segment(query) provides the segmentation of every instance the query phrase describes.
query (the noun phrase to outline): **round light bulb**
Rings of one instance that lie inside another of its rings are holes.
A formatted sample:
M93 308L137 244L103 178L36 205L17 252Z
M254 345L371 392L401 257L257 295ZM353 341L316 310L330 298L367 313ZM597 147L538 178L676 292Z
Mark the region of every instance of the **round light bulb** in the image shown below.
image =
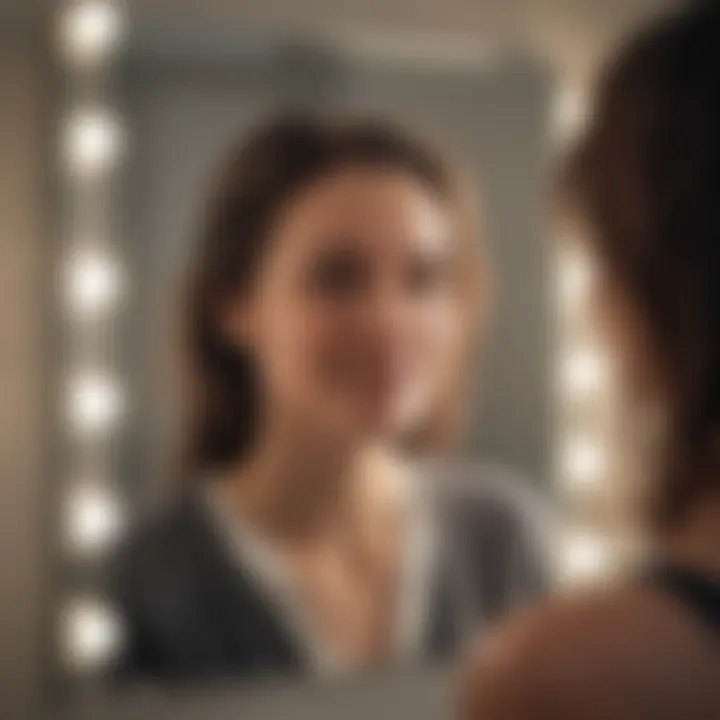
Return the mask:
M81 434L92 434L109 430L117 423L122 413L124 405L122 393L116 381L109 375L101 373L89 373L75 378L70 384L68 406L69 418L74 429Z
M596 275L595 268L589 256L584 252L578 249L570 249L563 252L559 258L558 277L559 301L563 310L573 310L584 303L591 291Z
M96 63L105 59L115 50L122 35L124 25L122 15L116 3L102 0L87 0L71 4L61 16L59 26L59 41L62 54L71 63L78 65L86 65Z
M567 485L585 487L595 485L603 481L606 470L606 458L604 450L600 444L589 439L576 439L569 442L565 448L562 459L562 475Z
M597 581L605 576L611 565L611 554L606 538L597 533L590 531L577 531L569 536L565 541L561 549L560 570L563 580L575 584Z
M607 366L604 357L598 352L588 347L577 350L568 354L563 361L561 369L561 382L562 390L571 397L583 394L597 393L603 390L607 379Z
M587 122L589 115L588 101L586 93L574 85L568 84L560 87L555 96L552 112L552 125L551 130L555 141L559 144L564 144L571 140L579 134Z
M64 610L62 620L62 654L67 665L75 672L86 672L103 668L115 657L121 646L123 637L122 626L118 617L103 603L90 597L73 600Z
M63 136L63 147L64 157L70 174L96 175L112 167L118 159L124 149L125 139L121 125L117 117L108 111L101 108L92 108L76 111L69 116L64 127Z
M119 265L111 255L98 250L84 250L70 259L67 271L67 280L66 287L68 304L75 317L93 318L110 310L122 292L123 278Z
M124 517L120 504L112 492L101 484L90 481L84 481L71 491L67 500L66 516L67 528L67 540L71 551L79 554L90 555L104 550L118 538L122 529Z

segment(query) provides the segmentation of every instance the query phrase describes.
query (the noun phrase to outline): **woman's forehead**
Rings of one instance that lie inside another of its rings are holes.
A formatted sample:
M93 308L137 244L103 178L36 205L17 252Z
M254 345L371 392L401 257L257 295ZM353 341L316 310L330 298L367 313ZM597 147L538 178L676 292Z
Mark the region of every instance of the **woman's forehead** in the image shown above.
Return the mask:
M288 203L276 226L276 235L288 235L311 242L331 241L348 244L402 242L439 249L446 243L450 233L451 219L448 205L430 189L406 172L383 169L356 168L339 172L318 181L300 193Z

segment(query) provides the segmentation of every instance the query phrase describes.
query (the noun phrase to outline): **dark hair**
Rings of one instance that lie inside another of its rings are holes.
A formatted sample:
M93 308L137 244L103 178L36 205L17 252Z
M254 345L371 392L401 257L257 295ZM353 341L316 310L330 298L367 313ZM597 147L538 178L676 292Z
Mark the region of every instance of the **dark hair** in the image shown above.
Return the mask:
M706 3L684 12L666 17L629 43L603 75L591 126L570 160L564 186L574 207L590 223L592 240L609 275L630 299L647 336L652 357L668 397L669 433L661 485L656 492L653 515L658 527L667 528L710 491L720 488L720 7L715 3Z
M300 190L323 175L357 164L403 169L449 201L458 198L455 176L435 152L403 132L385 124L368 120L322 119L286 111L246 136L224 169L210 204L207 226L193 270L190 303L188 340L194 391L190 421L190 474L225 465L244 457L256 438L261 420L262 401L251 354L231 344L220 329L217 315L224 299L251 288L273 224L284 205Z

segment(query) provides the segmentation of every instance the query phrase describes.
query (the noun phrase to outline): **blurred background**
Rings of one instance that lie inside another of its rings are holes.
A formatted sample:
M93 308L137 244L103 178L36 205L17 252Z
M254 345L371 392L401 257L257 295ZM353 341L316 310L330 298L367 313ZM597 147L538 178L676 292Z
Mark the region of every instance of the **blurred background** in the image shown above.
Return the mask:
M0 7L0 346L2 374L0 549L2 695L27 710L38 697L41 662L56 642L53 608L68 597L75 558L112 535L155 488L168 464L178 414L169 385L173 328L180 284L211 174L231 142L274 107L293 102L395 118L435 140L460 160L479 180L483 236L495 274L497 298L491 336L481 356L472 402L474 418L462 454L509 463L538 485L568 513L573 534L564 547L562 563L567 575L598 575L610 561L609 539L633 536L616 507L617 492L599 485L602 478L633 474L622 452L623 425L577 308L587 268L553 250L554 227L548 209L553 162L590 112L586 100L598 60L638 21L665 8L661 0L449 0L441 4L407 0L265 0L261 3L168 1L45 3L38 0L2 0ZM96 434L93 443L72 443L68 427ZM107 480L88 488L87 463ZM73 254L73 239L94 237L81 255ZM87 650L90 657L104 641L98 625Z

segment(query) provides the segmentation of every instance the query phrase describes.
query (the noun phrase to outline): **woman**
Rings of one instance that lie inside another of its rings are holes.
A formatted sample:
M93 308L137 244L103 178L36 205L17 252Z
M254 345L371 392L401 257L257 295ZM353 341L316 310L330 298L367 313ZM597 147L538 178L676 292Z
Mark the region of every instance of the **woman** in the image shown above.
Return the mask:
M616 351L618 376L629 398L662 420L653 432L655 481L650 490L654 536L659 556L633 584L554 602L517 617L478 650L465 677L462 716L479 720L606 720L720 719L720 7L707 4L661 21L632 42L607 71L599 94L594 120L570 165L568 188L571 209L578 211L589 231L586 250L594 256L599 274L590 298L602 333Z
M282 117L256 131L230 159L211 205L207 231L194 266L189 335L195 399L187 493L132 539L119 564L115 595L127 628L127 643L121 666L129 676L187 678L273 672L332 672L395 661L440 657L452 652L474 624L491 619L544 587L545 565L536 517L513 477L496 469L407 462L403 451L429 452L448 437L478 316L473 305L487 303L457 182L444 162L422 144L383 124Z

